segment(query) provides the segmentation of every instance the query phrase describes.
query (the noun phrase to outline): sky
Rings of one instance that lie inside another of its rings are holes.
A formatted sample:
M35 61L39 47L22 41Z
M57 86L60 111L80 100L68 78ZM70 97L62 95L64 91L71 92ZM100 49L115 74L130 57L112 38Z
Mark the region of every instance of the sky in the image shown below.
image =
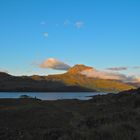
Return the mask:
M120 72L129 75L135 75L140 78L140 54L139 56L140 48L140 0L0 0L0 71L6 71L11 74L16 75L32 75L36 74L45 75L56 73L62 73L62 66L60 70L56 69L49 69L53 67L43 65L46 61L51 60L58 62L61 62L61 66L65 64L70 67L76 64L83 64L94 67L100 70L110 70ZM119 69L123 67L127 69Z

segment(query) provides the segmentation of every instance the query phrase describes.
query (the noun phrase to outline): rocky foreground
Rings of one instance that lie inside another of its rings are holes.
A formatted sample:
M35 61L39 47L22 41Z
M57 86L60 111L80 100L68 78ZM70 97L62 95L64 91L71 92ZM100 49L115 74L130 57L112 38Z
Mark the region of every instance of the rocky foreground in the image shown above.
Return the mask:
M71 100L49 101L44 101L36 99L0 99L0 140L140 140L140 89L120 93L115 95L111 94L93 97L93 99L87 101Z

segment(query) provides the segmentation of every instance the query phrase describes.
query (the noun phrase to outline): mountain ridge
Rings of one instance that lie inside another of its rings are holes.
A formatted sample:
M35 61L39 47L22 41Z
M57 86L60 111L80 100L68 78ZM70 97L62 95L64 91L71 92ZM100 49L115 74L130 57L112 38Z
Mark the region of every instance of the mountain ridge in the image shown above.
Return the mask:
M79 64L75 65L71 68L69 69L67 73L74 74L81 74L79 73L85 70L94 69L93 67L86 66L82 64Z
M94 68L80 64L81 65L76 65L69 69L66 73L44 76L35 75L31 76L13 76L5 73L1 74L0 72L0 91L40 91L47 92L56 91L54 92L64 91L68 92L69 91L81 91L88 91L107 92L114 92L114 93L122 91L127 90L135 89L136 87L133 85L128 84L121 81L112 80L106 79L92 78L81 74L82 71L92 69L94 70Z

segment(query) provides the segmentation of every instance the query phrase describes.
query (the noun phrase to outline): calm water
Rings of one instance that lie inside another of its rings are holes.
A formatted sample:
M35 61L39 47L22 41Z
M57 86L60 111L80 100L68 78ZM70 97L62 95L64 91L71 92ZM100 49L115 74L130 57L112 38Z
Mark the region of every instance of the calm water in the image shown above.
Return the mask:
M88 96L101 95L106 94L108 93L98 93L92 92L94 93L90 92L83 92L79 93L73 92L66 92L60 93L62 92L58 93L60 92L56 93L50 93L52 92L48 93L50 92L45 93L39 92L28 92L24 93L16 92L0 92L0 98L18 98L22 95L27 95L32 97L36 97L43 100L52 100L67 99L72 99L87 100L93 98Z

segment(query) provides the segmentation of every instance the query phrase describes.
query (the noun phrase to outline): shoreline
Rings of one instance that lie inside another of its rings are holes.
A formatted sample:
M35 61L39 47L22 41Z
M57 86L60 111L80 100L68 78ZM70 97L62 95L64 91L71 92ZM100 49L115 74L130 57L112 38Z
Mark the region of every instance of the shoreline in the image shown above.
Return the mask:
M140 123L139 119L140 101L140 94L139 90L137 91L132 91L116 94L98 95L93 98L89 100L80 100L74 99L68 100L46 101L38 99L26 99L22 98L18 99L0 99L0 138L4 140L43 140L60 140L78 140L76 139L85 140L106 140L114 140L118 139L125 140L130 140L134 139L139 140Z

